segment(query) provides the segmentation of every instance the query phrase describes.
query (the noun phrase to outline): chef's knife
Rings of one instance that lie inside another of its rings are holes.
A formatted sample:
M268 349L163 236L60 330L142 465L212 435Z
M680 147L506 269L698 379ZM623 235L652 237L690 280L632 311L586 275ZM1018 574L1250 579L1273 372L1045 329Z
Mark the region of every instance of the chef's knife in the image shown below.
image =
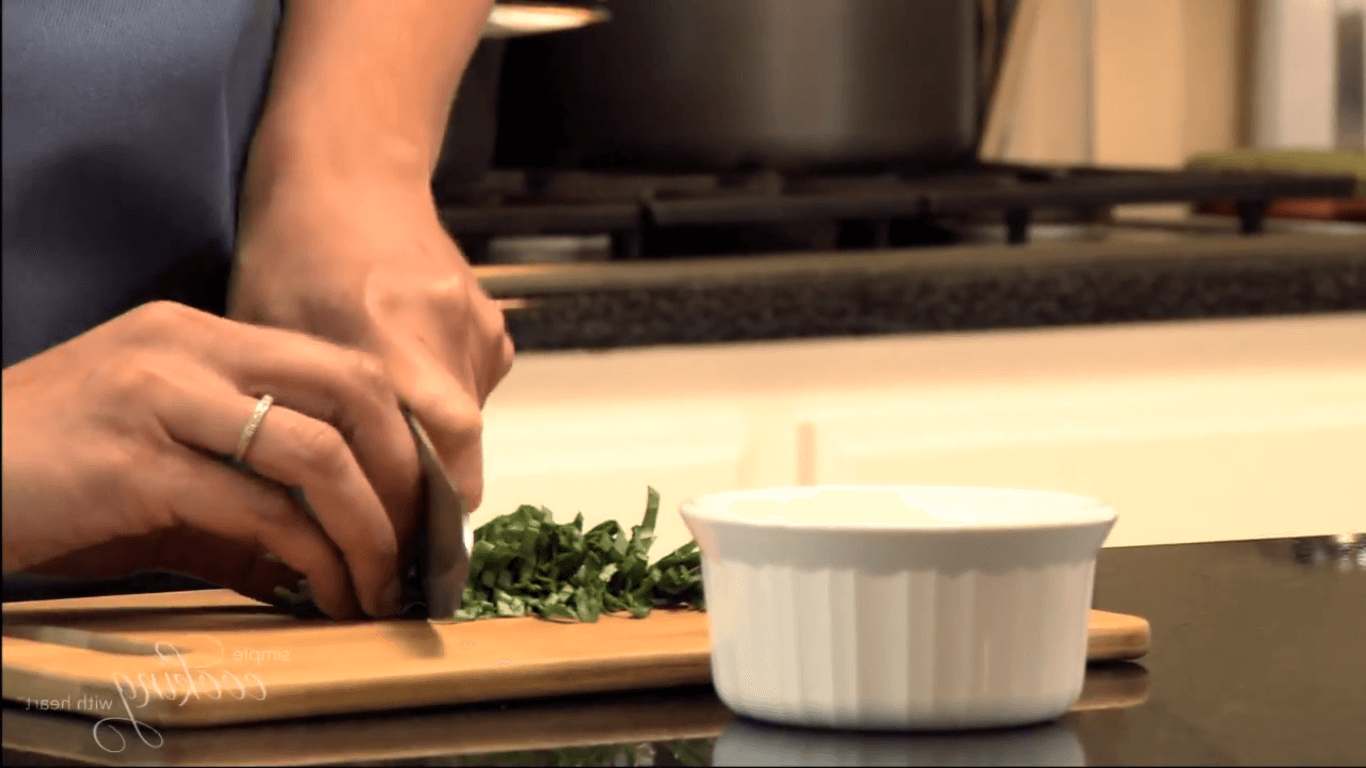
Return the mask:
M183 651L179 648L163 641L154 644L128 639L113 634L59 626L12 623L7 622L3 629L3 636L27 639L32 641L115 654L143 656L167 656Z
M469 509L467 500L451 479L432 442L414 414L404 411L416 439L419 462L425 479L426 491L426 512L422 523L425 534L418 539L419 546L426 546L420 558L429 621L452 622L460 607L469 574L473 535L469 522Z

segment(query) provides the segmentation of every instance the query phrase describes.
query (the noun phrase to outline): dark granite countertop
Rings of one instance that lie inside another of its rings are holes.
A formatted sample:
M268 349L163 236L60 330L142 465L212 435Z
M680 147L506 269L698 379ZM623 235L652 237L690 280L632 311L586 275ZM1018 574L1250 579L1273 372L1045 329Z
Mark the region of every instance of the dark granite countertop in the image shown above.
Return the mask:
M1363 765L1366 758L1366 548L1344 548L1322 538L1108 549L1098 559L1095 606L1147 617L1153 628L1152 652L1139 663L1092 665L1079 707L1058 722L1026 729L942 735L878 735L779 728L739 719L726 710L710 688L692 688L188 731L168 731L144 745L130 732L122 754L103 751L93 743L90 720L28 711L7 702L4 712L5 764L59 764L74 757L116 764L613 765L1048 764L1099 765Z
M478 267L481 283L496 297L506 299L508 326L520 351L583 349L821 337L1354 311L1366 307L1366 226L1342 225L1335 234L1314 233L1283 226L1268 235L1164 237L1158 229L1107 242L1038 243L1025 246L982 245L701 259Z

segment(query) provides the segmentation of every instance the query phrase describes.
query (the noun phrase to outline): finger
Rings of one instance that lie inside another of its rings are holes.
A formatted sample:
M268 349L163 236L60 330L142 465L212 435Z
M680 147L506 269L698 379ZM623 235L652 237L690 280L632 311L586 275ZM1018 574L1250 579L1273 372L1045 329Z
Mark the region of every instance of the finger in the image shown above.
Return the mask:
M465 391L481 404L489 391L505 373L510 361L502 311L485 294L466 267L438 278L406 276L375 279L368 284L364 302L377 323L366 336L381 349L397 386L406 376L394 370L394 359L407 354L416 354L442 361Z
M443 367L476 402L482 402L492 370L489 359L490 346L495 336L494 326L501 332L501 312L496 318L488 310L498 312L469 274L457 274L441 280L428 283L423 294L425 301L409 307L409 326L417 346L423 348L425 358L443 363Z
M72 578L99 579L124 576L149 568L183 574L231 589L263 602L277 602L276 587L283 587L294 590L303 576L286 565L261 558L253 545L231 541L196 530L184 523L173 528L158 530L145 534L117 538L58 557L27 570L32 573ZM355 612L355 602L352 598L348 615Z
M455 322L462 325L449 329L458 338L468 339L467 348L457 351L470 359L475 375L476 395L481 408L490 393L507 373L511 364L511 340L507 333L505 315L500 305L491 299L475 279L464 284L467 310L463 313L444 312L439 316L446 318L448 325Z
M501 363L497 369L497 375L488 383L487 388L480 400L481 410L486 404L488 398L496 388L506 377L512 369L515 357L515 347L512 338L505 334L501 340L497 360Z
M483 397L481 379L489 378L484 369L488 351L480 345L470 346L467 341L484 333L474 309L473 299L483 293L468 272L440 279L398 283L375 281L365 298L375 316L403 329L403 334L377 333L373 337L381 350L398 392L427 430L448 470L473 509L482 499L481 406Z
M483 424L480 409L472 395L455 376L431 356L409 353L395 357L395 368L403 373L395 377L405 389L408 404L428 433L443 463L459 491L466 497L471 511L477 509L482 499L483 481L481 444Z
M208 559L199 567L203 574L200 578L228 587L243 595L267 604L278 605L281 601L279 592L281 588L294 592L298 592L300 580L308 578L281 560L268 559L264 550L252 550L249 545L218 540L206 543L202 551L222 553ZM329 617L340 619L352 618L360 611L348 582L347 588L343 594L347 597L344 610L323 610ZM317 601L322 599L309 580L311 595Z
M84 579L99 579L123 577L149 567L148 563L156 563L156 555L160 550L160 539L165 531L157 530L152 532L137 535L121 537L69 552L26 568L24 572L42 575Z
M478 313L479 321L478 337L484 341L484 353L482 358L481 375L478 390L478 401L482 409L490 394L509 372L513 362L515 351L511 337L507 334L504 314L500 307L481 293L481 309Z
M343 556L362 607L372 616L387 616L396 611L399 564L394 528L384 508L341 434L328 424L280 405L268 410L243 460L257 472L285 486L300 488L322 528ZM255 411L256 401L231 391L188 393L165 397L160 408L167 431L177 441L224 455L234 454L239 435ZM285 553L266 548L294 566Z
M433 441L450 478L466 500L471 514L481 506L484 486L481 440L474 434L478 430L463 426L464 418L452 409L437 409L435 413L417 411L422 423L436 425L430 428L431 435L444 435L440 438L433 436Z
M340 619L353 616L357 608L346 563L324 530L292 499L286 490L245 474L187 447L175 446L171 460L158 474L159 495L169 500L178 521L186 527L200 533L204 548L191 553L181 546L158 557L165 565L186 570L259 599L271 600L275 586L283 584L293 588L296 584L273 580L288 577L277 570L274 574L241 557L241 551L215 550L209 546L208 536L226 539L248 548L253 553L267 550L309 580L318 606L329 615ZM179 552L191 555L175 563Z
M258 543L231 540L186 526L165 532L161 556L148 562L157 562L169 570L190 575L231 589L259 601L273 604L279 602L278 587L297 591L299 581L306 576L278 560L267 559ZM341 619L354 615L357 608L348 580L344 594L347 599L345 614L329 614ZM345 568L335 551L332 558L345 576Z
M406 541L415 529L421 486L415 444L400 409L398 397L382 364L376 358L291 332L236 324L241 342L236 349L223 356L223 373L246 395L257 397L268 393L286 407L337 428L381 501L399 540Z

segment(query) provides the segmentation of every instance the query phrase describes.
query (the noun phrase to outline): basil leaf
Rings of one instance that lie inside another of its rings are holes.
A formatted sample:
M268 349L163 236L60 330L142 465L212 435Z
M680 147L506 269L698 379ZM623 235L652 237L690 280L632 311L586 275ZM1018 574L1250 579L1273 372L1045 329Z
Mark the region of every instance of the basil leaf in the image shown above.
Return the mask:
M700 552L692 541L650 565L648 553L654 541L659 507L659 492L649 487L645 513L640 524L632 527L628 537L616 520L607 520L584 533L581 512L571 523L557 525L548 509L526 505L509 514L491 520L475 531L475 553L462 608L454 618L461 621L533 613L547 619L595 622L603 612L625 611L636 617L646 617L655 607L702 607Z
M649 551L654 541L660 498L655 488L648 488L646 509L641 524L631 527L629 536L615 520L607 520L584 533L581 512L568 524L557 524L548 508L525 505L492 520L475 530L468 582L455 621L467 621L485 618L536 615L549 620L595 622L603 612L625 612L642 619L655 608L704 608L700 552L694 540L650 564ZM403 599L409 615L425 616L420 568L415 562L405 570ZM301 582L298 592L278 589L279 604L303 616L321 615L311 599L306 580Z

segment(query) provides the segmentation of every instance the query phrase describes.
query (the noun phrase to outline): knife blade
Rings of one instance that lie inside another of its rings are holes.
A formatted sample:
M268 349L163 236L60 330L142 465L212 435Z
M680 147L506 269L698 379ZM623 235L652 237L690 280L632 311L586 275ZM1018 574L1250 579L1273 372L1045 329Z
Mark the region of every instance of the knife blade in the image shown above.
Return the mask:
M120 655L153 656L168 655L172 653L182 653L181 649L167 643L153 644L129 639L106 633L61 626L5 623L2 635L39 642Z
M419 462L425 479L426 495L426 508L420 544L426 548L421 554L422 579L429 621L443 623L456 621L454 617L460 608L469 573L473 534L469 521L468 500L451 479L429 436L412 412L404 411L416 440Z

